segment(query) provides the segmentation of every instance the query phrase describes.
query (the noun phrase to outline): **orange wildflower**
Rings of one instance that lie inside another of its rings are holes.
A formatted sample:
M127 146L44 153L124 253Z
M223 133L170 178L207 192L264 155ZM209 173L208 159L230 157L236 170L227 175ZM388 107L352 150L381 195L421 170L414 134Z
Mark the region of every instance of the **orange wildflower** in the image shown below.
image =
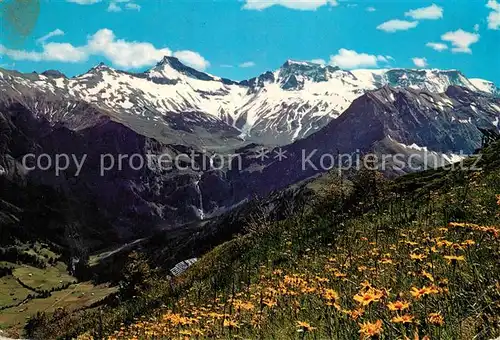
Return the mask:
M462 255L458 256L454 255L447 255L443 257L451 264L455 264L459 261L465 261L465 257Z
M370 303L379 301L383 295L383 293L375 289L369 289L369 290L363 293L359 293L354 296L354 300L361 304L363 306L369 305Z
M428 295L434 292L433 290L425 286L421 288L412 287L410 292L411 294L414 298L419 299L424 296L427 295Z
M380 334L383 330L382 325L382 321L378 319L375 323L366 322L362 324L359 324L360 328L359 333L360 333L362 338L370 338Z
M326 300L331 301L335 301L340 298L339 297L338 293L332 289L326 289L324 293L323 292L323 296Z
M352 320L356 321L357 320L363 315L365 311L363 310L365 309L359 308L355 310L343 310L344 313L350 316Z
M277 305L277 301L273 299L264 299L263 304L270 308L271 308Z
M421 261L427 258L427 256L423 254L421 254L411 253L410 256L411 259L417 261Z
M414 318L414 316L407 314L405 314L405 315L393 317L391 320L394 323L401 323L405 324L408 323L412 323Z
M237 322L233 320L227 319L225 319L223 323L224 328L225 327L232 328L239 328L239 326Z
M392 302L388 303L387 307L392 311L401 311L406 309L409 308L410 304L408 302L402 301L394 301L396 302Z
M430 324L441 326L444 324L444 319L439 311L438 313L433 313L429 314L427 319Z
M316 328L311 326L308 322L297 321L298 332L310 332L316 329Z
M421 274L422 274L422 276L426 278L432 282L434 282L434 277L428 272L424 270L423 270Z

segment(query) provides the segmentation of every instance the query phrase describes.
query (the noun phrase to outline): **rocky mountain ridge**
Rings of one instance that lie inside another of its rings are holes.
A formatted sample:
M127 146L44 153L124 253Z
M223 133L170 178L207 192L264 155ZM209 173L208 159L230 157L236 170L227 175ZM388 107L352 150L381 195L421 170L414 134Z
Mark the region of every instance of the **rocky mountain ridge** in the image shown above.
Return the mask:
M56 97L68 102L85 102L97 107L113 119L128 126L137 132L167 143L173 143L208 149L221 150L227 145L234 149L249 143L272 145L285 145L312 134L340 115L357 98L366 92L388 85L395 87L408 87L442 93L451 85L457 85L473 90L497 94L497 89L492 83L476 79L471 81L458 71L389 69L383 70L361 70L345 71L333 66L288 60L277 70L246 81L237 82L213 76L186 66L174 57L166 57L154 67L142 73L133 73L116 70L103 64L98 65L82 75L68 78L56 71L48 71L41 74L22 74L14 71L0 70L0 90L12 98L20 95L25 98ZM34 99L32 106L40 105ZM52 111L47 106L44 111Z

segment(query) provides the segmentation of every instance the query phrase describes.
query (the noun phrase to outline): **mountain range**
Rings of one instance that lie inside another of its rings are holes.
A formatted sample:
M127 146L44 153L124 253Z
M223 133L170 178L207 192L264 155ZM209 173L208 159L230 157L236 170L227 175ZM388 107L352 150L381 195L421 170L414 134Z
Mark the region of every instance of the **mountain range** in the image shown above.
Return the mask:
M324 154L363 153L403 154L407 159L411 154L433 155L438 162L451 163L481 147L482 130L498 131L500 116L499 90L493 83L479 79L468 79L459 71L395 69L346 71L332 66L288 60L275 72L267 72L255 78L239 82L213 76L183 65L177 58L166 57L155 66L142 73L125 72L100 64L82 75L70 78L57 71L26 74L0 68L0 164L3 178L24 186L34 184L51 187L78 202L93 202L116 233L118 239L129 239L146 234L157 228L168 228L199 220L209 219L251 199L308 179L328 170L319 165ZM127 162L122 169L113 168L102 175L100 167L103 155L139 155L145 158L150 154L195 155L196 166L168 169L155 166L136 169ZM27 153L68 154L80 159L86 154L86 165L76 178L74 165L57 177L52 169L27 171L20 162ZM235 154L241 157L241 164L227 164L220 168L204 169L201 165L214 153L224 155ZM312 154L305 169L303 152ZM390 175L414 171L407 166ZM268 157L258 158L263 149L268 151ZM282 151L283 159L272 157Z
M224 145L240 146L246 142L268 145L285 145L308 136L319 130L346 110L354 100L368 91L375 90L385 86L419 89L442 94L451 84L473 90L498 95L500 91L490 82L479 79L468 79L458 71L392 69L343 71L337 67L289 60L274 72L267 72L255 78L238 82L216 77L190 68L173 57L166 57L154 67L142 73L131 73L118 70L100 64L83 74L69 79L57 71L47 71L41 74L21 74L16 72L1 70L0 88L6 98L24 98L34 111L43 111L45 116L54 121L64 120L55 101L65 100L64 109L71 110L76 103L82 102L90 104L100 110L106 115L139 133L169 144L180 144L217 150Z

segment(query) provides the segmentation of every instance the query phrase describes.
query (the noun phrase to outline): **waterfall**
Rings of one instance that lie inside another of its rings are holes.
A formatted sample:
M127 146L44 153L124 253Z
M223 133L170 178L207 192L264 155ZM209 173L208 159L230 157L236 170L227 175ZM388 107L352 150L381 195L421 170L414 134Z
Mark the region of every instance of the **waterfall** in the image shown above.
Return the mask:
M205 217L205 215L203 205L203 199L201 190L199 184L201 178L201 176L200 175L200 179L194 182L196 193L197 191L198 196L199 206L197 207L198 215L202 221Z

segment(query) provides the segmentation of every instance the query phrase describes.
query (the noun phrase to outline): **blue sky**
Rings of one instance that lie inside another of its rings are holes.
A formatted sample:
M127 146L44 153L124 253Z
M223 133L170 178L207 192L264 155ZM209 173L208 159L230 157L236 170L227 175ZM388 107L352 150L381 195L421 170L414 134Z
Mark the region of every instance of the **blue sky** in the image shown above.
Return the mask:
M166 54L177 56L186 63L212 74L238 80L255 76L267 70L277 69L286 59L309 60L334 64L343 68L422 67L460 70L470 77L484 78L500 84L500 3L495 0L402 1L398 0L368 1L332 0L104 0L40 0L39 15L25 20L33 20L31 30L23 36L1 19L0 44L0 66L26 72L57 69L71 76L83 73L100 61L117 68L129 70L145 70ZM0 6L5 17L5 6L15 0L3 0Z

